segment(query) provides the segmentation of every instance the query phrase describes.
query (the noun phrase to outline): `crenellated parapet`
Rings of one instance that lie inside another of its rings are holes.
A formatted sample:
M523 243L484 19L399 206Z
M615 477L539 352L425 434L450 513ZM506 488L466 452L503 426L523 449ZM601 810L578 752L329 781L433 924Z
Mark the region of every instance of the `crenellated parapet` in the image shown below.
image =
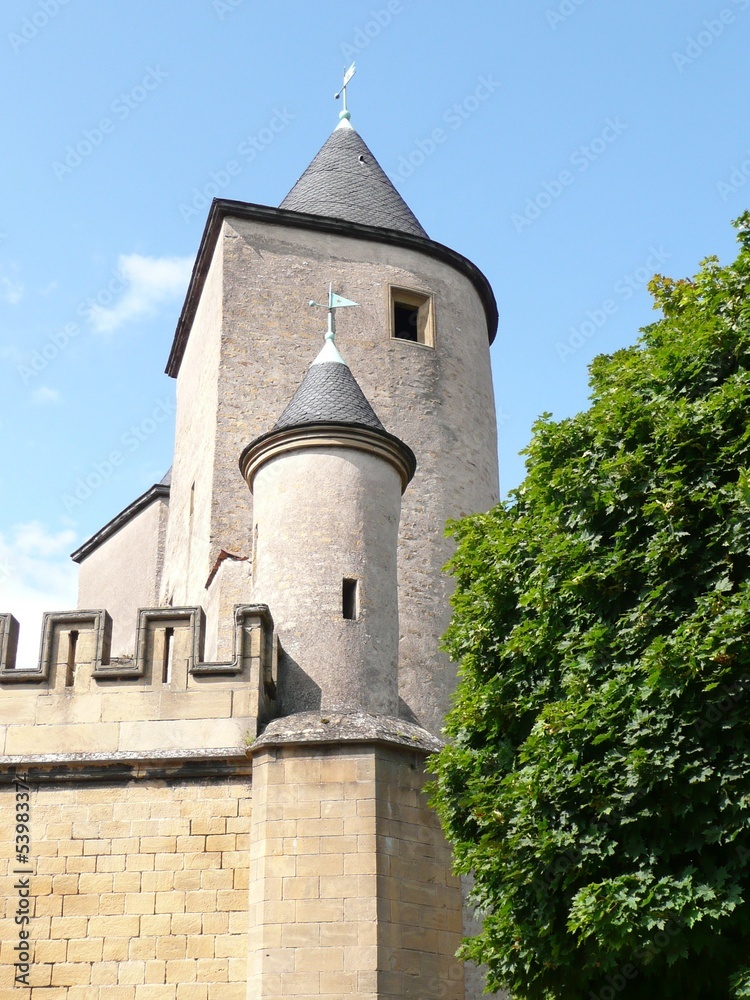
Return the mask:
M58 681L58 672L65 673L64 685L70 686L77 666L91 666L94 671L109 660L112 625L112 619L106 611L77 610L68 612L44 613L39 661L37 667L23 668L16 665L18 639L20 630L18 621L10 614L0 615L0 655L0 684L17 684L21 683L40 684L54 688ZM82 641L80 650L77 643L80 637ZM61 659L63 655L67 657L64 664Z
M272 618L266 605L238 605L234 613L234 647L232 659L225 662L204 661L205 617L201 607L163 607L138 610L135 653L129 658L109 656L113 621L105 610L83 610L44 614L38 665L32 668L16 666L19 626L13 615L0 614L0 753L19 756L145 753L241 749L276 712L276 643Z

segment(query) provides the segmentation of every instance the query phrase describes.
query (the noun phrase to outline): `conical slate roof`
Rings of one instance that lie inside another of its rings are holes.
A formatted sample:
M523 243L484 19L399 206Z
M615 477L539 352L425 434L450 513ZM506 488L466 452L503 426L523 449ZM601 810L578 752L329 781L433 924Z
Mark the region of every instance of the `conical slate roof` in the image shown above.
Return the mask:
M352 424L383 432L384 428L347 365L339 362L316 362L310 368L306 376L274 427L274 431L316 423L341 423Z
M241 471L252 491L255 473L270 455L279 454L276 449L291 437L297 448L336 440L343 447L361 447L365 441L364 450L373 452L392 464L400 476L403 492L414 475L416 468L416 458L410 447L385 429L365 397L354 376L338 352L333 341L333 332L329 329L324 346L292 399L273 428L250 443L243 451L239 460Z
M387 228L425 238L427 234L382 169L366 144L346 119L343 119L280 205L284 209L341 219L355 223Z

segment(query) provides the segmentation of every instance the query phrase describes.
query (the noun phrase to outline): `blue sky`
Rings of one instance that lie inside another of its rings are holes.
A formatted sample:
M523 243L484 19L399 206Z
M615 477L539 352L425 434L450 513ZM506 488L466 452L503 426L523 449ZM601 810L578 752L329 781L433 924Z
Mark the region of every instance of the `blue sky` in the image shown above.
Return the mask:
M172 460L174 384L163 371L211 194L277 206L335 125L339 106L332 99L345 64L358 63L350 94L351 119L431 236L467 255L489 276L498 301L501 327L493 351L503 493L519 484L532 421L545 410L561 418L587 406L587 366L593 356L634 342L640 327L655 319L645 285L653 272L686 276L711 252L729 261L736 251L730 221L750 204L750 131L747 66L750 49L750 0L604 1L393 0L259 3L255 0L7 0L0 9L0 87L5 135L0 171L0 426L4 460L0 468L0 606L21 618L25 657L34 654L41 611L75 606L75 569L67 554L163 475ZM81 479L99 483L87 496Z

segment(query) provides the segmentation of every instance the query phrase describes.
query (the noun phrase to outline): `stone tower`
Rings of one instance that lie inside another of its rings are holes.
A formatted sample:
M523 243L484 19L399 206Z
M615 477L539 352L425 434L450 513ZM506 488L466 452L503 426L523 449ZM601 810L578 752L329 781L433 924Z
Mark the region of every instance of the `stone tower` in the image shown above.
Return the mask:
M488 282L466 258L429 238L343 113L338 126L278 209L217 199L211 208L166 370L177 382L175 453L172 471L72 554L80 566L79 610L45 615L39 666L15 664L18 622L0 614L0 767L28 787L32 849L15 853L12 826L2 829L7 899L14 899L15 864L25 860L33 906L29 995L132 1000L196 1000L286 997L373 1000L476 1000L482 989L453 957L462 931L461 890L450 870L450 853L423 795L426 756L435 751L456 673L437 646L449 617L445 520L490 507L498 497L494 407L488 354L498 315ZM0 953L0 989L13 986L15 911L7 904ZM308 304L331 284L330 307L353 301L321 348L321 314ZM12 815L13 784L5 783L4 824Z

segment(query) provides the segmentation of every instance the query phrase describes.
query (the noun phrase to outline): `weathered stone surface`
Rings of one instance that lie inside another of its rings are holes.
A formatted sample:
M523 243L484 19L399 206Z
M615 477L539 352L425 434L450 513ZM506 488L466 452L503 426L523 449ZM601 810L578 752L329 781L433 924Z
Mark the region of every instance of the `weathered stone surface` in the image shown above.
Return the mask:
M273 712L273 623L266 606L245 605L235 608L231 617L234 635L233 659L220 663L201 662L203 617L198 608L140 609L137 654L134 660L103 662L109 619L105 612L70 612L45 616L41 667L35 671L24 671L6 670L0 676L0 720L3 724L0 767L18 758L35 759L57 753L70 760L98 754L111 755L122 750L132 757L172 749L187 757L212 748L233 747L233 753L241 753L247 739L257 735L259 721L264 722Z
M170 515L167 531L165 563L160 604L202 605L210 570L222 546L212 526L213 484L218 418L219 376L224 292L223 281L223 255L218 253L213 260L203 290L177 387L175 439L176 443L170 491ZM207 658L215 659L215 650L207 650Z
M438 752L444 745L442 741L419 726L402 719L362 712L349 712L332 710L325 712L307 712L272 720L248 751L252 754L265 747L299 744L331 743L385 743L403 746L429 753Z

